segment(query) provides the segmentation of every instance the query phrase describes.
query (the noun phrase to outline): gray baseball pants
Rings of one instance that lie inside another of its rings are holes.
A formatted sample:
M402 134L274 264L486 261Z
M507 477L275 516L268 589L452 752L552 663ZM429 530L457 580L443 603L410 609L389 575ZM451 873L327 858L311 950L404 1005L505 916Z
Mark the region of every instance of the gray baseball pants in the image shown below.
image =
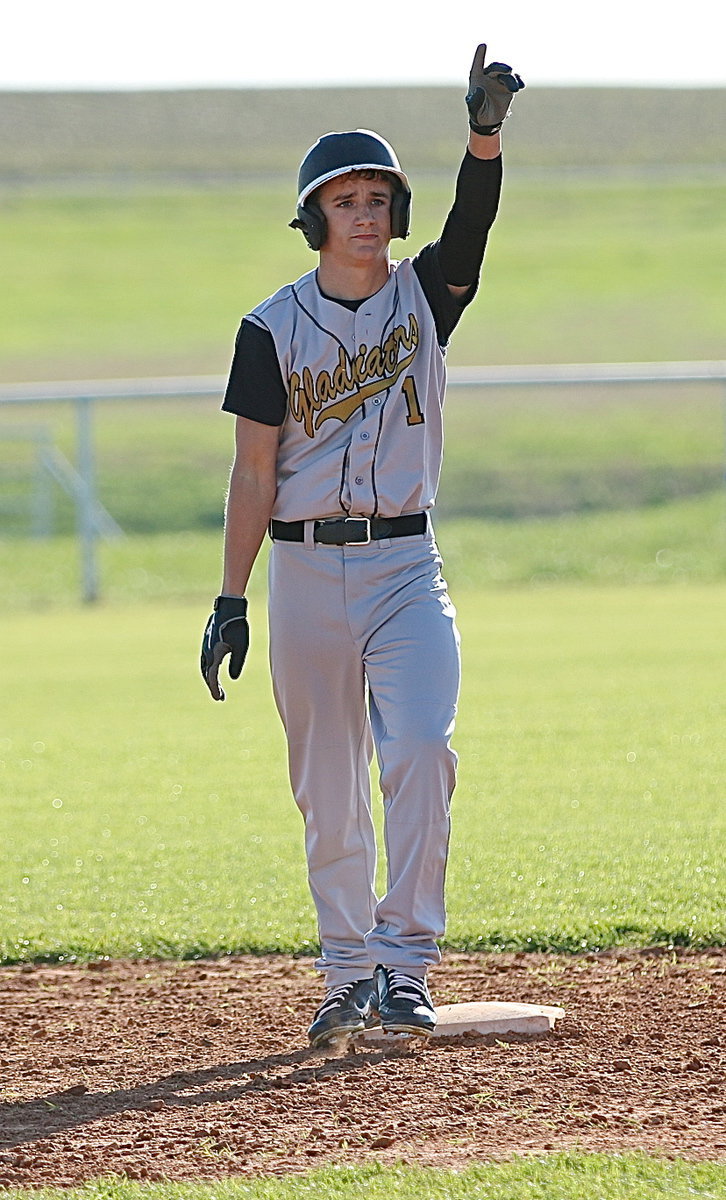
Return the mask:
M441 958L436 942L445 928L444 884L450 829L450 800L454 788L457 758L451 746L460 679L459 641L454 610L441 575L441 560L432 533L345 547L314 544L311 523L306 523L306 543L274 542L269 565L270 656L275 698L287 736L290 777L295 800L304 817L309 884L316 907L322 953L316 964L329 987L370 975L378 962L420 977ZM371 811L370 766L375 745L383 799L387 879L386 894L379 898L375 892L376 843Z

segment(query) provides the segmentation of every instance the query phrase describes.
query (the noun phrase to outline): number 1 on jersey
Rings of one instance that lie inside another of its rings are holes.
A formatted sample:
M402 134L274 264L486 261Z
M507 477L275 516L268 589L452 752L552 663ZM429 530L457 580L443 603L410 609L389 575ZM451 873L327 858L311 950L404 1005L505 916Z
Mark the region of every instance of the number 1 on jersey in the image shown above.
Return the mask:
M424 416L418 398L414 378L410 376L404 378L402 386L406 399L408 412L407 413L407 423L409 426L418 425L424 423Z

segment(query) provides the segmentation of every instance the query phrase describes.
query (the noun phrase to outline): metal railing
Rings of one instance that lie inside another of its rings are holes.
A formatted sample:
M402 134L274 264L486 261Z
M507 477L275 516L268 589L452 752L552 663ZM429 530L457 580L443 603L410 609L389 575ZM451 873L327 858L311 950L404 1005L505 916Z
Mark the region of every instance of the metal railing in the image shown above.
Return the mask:
M222 396L226 383L226 376L209 376L106 380L92 380L0 385L0 407L44 403L72 403L76 410L76 460L73 491L81 551L82 595L84 602L91 603L99 598L99 574L96 543L105 531L98 515L102 508L97 496L93 428L93 408L96 403L140 399L193 399ZM726 384L726 361L678 361L674 362L650 362L461 367L448 370L448 390L478 388L576 386L670 383L697 383Z

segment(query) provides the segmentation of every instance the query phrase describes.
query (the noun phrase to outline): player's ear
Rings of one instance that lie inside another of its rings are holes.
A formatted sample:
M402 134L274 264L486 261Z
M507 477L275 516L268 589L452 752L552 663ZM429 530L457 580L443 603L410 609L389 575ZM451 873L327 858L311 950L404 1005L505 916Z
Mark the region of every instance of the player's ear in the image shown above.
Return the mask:
M297 206L297 217L290 223L290 227L301 230L309 247L314 251L318 251L324 243L327 232L327 225L325 217L319 205L309 198L305 205Z

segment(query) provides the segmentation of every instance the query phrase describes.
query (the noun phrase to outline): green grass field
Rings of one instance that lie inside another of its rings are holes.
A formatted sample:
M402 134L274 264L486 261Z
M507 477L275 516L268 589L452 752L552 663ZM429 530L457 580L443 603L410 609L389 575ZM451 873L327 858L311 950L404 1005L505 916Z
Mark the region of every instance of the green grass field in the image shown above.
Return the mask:
M32 1197L36 1200L248 1200L293 1200L310 1195L326 1200L365 1196L369 1200L423 1200L569 1200L661 1200L665 1195L670 1200L717 1200L723 1193L725 1170L719 1164L657 1161L642 1155L588 1156L571 1153L502 1164L488 1164L457 1171L426 1171L406 1166L387 1168L374 1165L358 1168L334 1168L288 1179L242 1181L221 1179L212 1184L140 1184L118 1179L105 1179L81 1188L46 1189L29 1191L11 1188L3 1193L8 1197Z
M719 647L726 631L724 585L686 587L560 588L488 591L465 587L458 597L465 652L465 677L457 742L462 760L450 869L448 945L464 948L580 949L621 944L722 944L725 889L717 850L724 831L724 707ZM3 823L6 831L0 923L4 961L118 955L190 956L238 951L311 951L316 927L306 886L300 820L288 795L282 734L270 699L262 603L253 615L254 649L244 677L223 707L211 704L196 673L197 644L205 615L200 606L179 603L11 614L5 619L4 663L14 686L3 695Z
M269 182L236 189L187 191L131 189L110 194L0 193L0 243L5 283L0 299L3 340L0 379L225 372L241 314L283 283L316 263L298 234L285 228L292 215L292 186ZM453 363L603 361L720 358L726 309L720 268L726 243L726 185L718 180L690 182L625 181L616 177L535 179L512 170L507 178L500 216L490 239L484 287L463 320L450 352ZM438 235L453 194L454 153L451 183L414 178L414 226L406 254Z
M720 703L711 650L721 639L724 547L722 400L710 389L644 388L618 392L454 394L450 397L440 536L468 647L468 674L459 729L462 771L451 878L451 945L580 947L657 939L696 943L721 940L720 891L708 854L721 806L716 724ZM281 734L271 705L264 658L263 561L254 583L257 651L235 698L222 712L209 706L193 671L199 631L219 578L221 517L232 430L215 403L100 405L95 416L101 497L130 536L100 549L104 607L79 612L77 548L68 536L41 542L7 536L0 544L0 604L9 614L6 660L16 681L5 723L7 801L24 819L13 821L7 958L115 953L182 954L310 946L315 927L304 881L298 819L287 796ZM61 373L80 362L106 371L222 369L220 345L267 278L271 287L312 262L299 240L279 236L290 200L283 187L232 191L4 196L4 231L15 290L5 297L6 366L25 361L41 326L47 337L34 373L48 360ZM726 236L720 186L571 180L550 188L514 177L490 251L489 282L458 333L456 361L700 356L719 353L724 303L715 261ZM449 191L431 183L416 195L420 241L435 234ZM32 411L71 458L75 433L68 407ZM209 808L228 835L204 846ZM505 881L514 827L527 829ZM57 528L72 529L71 506L58 502ZM20 467L21 442L5 441L5 458ZM28 419L25 409L6 412L7 430Z

